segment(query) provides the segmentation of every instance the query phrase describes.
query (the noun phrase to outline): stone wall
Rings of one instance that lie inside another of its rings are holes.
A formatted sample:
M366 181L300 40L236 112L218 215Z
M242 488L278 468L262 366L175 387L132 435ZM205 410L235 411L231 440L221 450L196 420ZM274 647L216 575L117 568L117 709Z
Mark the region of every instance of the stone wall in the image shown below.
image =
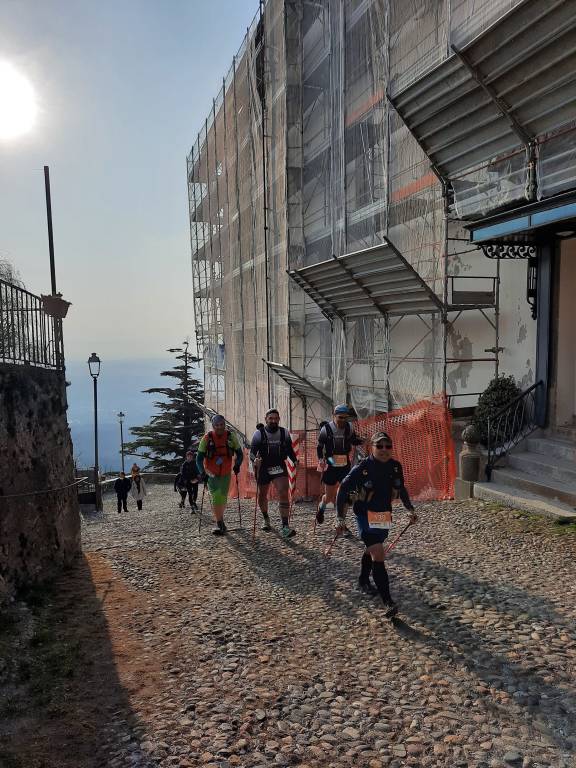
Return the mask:
M76 486L60 491L52 490L74 483L73 450L66 415L67 404L64 377L57 372L25 366L0 365L0 596L26 585L47 580L60 568L70 563L80 553L80 520Z

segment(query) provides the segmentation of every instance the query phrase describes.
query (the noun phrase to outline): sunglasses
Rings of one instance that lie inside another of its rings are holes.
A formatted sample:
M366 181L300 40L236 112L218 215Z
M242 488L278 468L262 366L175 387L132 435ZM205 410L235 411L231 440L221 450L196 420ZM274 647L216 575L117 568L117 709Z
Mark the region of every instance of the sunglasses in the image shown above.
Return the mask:
M379 450L391 450L393 446L392 447L392 443L384 443L380 442L375 444L374 443L374 447Z

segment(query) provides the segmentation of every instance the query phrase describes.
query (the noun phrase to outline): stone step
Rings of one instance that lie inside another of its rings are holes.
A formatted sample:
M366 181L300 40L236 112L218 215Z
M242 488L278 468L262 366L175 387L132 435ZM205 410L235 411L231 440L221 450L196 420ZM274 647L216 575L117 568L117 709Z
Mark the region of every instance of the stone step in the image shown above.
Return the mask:
M567 459L559 458L546 454L542 454L526 451L512 451L507 458L507 466L513 468L534 476L537 481L544 477L564 483L576 485L576 462Z
M529 437L521 445L525 447L527 451L536 454L540 454L570 461L576 463L576 443L571 441L541 437Z
M576 509L576 483L564 483L550 478L544 470L537 476L509 467L494 469L492 475L493 482L508 486L523 491L528 491L547 500L560 501Z
M500 483L492 482L488 483L484 482L474 484L474 498L495 502L504 506L554 518L571 518L576 520L576 511L570 506L564 503L544 498L536 494Z
M550 431L550 438L557 438L561 440L565 440L570 441L576 443L576 426L570 425L565 425L567 426L557 427Z

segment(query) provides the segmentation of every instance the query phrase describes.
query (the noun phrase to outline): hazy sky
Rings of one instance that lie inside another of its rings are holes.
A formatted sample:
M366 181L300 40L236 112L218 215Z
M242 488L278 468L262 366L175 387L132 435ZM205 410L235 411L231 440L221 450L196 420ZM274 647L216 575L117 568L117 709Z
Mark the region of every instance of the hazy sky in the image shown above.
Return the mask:
M253 0L2 0L0 4L0 61L9 61L29 77L38 95L41 113L35 129L25 137L0 145L0 255L14 262L29 289L38 294L50 292L43 172L43 165L50 165L58 290L73 303L64 327L67 358L84 360L95 350L103 359L160 357L166 347L179 345L185 336L194 334L185 159L258 4Z

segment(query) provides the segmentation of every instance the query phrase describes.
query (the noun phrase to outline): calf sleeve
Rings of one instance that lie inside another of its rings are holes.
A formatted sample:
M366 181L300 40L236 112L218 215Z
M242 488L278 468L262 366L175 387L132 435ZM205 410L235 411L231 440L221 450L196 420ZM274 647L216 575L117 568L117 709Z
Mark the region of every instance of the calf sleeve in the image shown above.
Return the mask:
M380 595L384 603L391 601L391 597L389 589L389 581L384 562L377 561L373 563L373 579Z
M361 559L361 567L359 579L360 582L365 584L369 581L369 577L372 571L372 558L368 552L364 552Z

